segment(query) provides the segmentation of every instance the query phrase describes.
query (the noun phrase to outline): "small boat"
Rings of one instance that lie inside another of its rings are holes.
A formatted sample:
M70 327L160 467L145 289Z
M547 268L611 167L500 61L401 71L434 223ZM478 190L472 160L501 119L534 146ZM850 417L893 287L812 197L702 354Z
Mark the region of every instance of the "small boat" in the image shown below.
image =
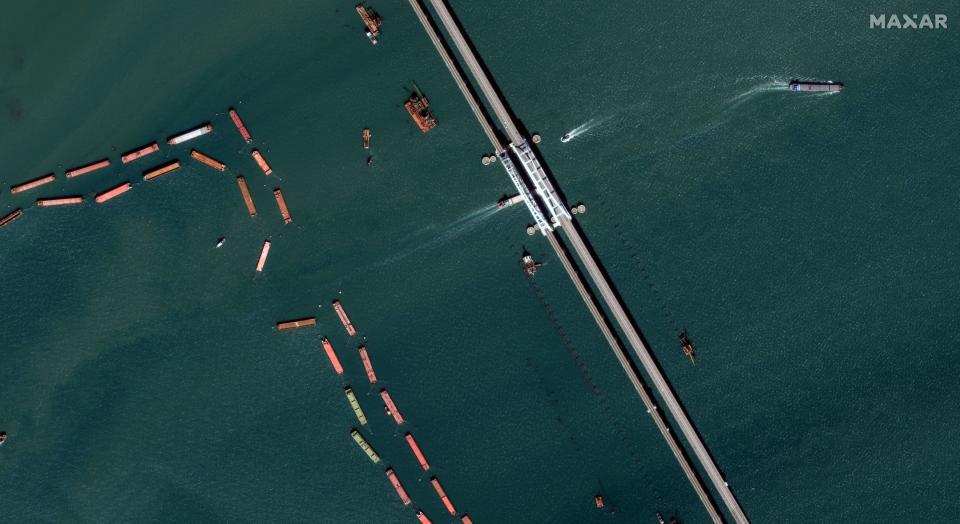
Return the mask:
M543 265L535 261L533 257L529 253L525 253L521 259L521 263L524 269L528 275L534 275L537 270Z
M563 135L560 140L562 143L566 143L570 141L573 137L570 133L567 133Z
M364 128L362 134L363 144L363 148L368 150L370 146L371 132L369 128Z
M215 248L221 248L225 241L225 237L220 237L217 242Z
M367 159L366 164L368 166L372 166L374 158L373 155L369 155Z
M682 347L684 354L688 356L693 364L696 365L695 349L692 343L688 338L685 333L681 333L679 337Z
M844 86L842 82L824 81L810 81L792 80L788 86L791 91L796 92L839 92L843 90Z
M602 509L604 506L604 500L602 496L603 495L597 494L594 499L596 509Z
M7 433L4 431L0 431L0 445L3 445L7 438Z

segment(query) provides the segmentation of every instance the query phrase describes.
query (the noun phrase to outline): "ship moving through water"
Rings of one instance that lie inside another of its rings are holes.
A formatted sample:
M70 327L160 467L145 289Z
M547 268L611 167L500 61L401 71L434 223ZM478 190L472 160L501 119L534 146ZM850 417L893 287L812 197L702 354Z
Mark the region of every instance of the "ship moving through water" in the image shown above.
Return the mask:
M789 84L789 90L796 92L840 92L844 87L843 82L834 82L830 81L826 82L814 81L808 81L792 80Z

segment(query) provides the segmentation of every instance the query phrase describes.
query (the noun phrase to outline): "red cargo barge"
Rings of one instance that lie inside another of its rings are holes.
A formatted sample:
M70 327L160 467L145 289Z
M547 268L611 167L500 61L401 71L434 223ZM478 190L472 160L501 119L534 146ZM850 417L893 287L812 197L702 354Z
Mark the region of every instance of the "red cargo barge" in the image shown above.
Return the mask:
M338 299L332 302L333 307L346 330L349 336L356 336L356 331L345 312Z
M367 351L365 346L361 345L358 349L361 358L369 381L372 385L377 383L377 378L373 368Z
M251 154L254 159L265 174L266 175L270 175L272 172L272 170L265 160L262 155L258 150L254 149Z
M126 164L148 155L159 151L159 147L156 142L125 154L121 158L122 163Z
M392 468L386 468L386 474L391 483L404 505L408 505L412 502L407 493L398 479Z
M456 511L449 498L443 489L436 477L431 478L431 482L437 494L440 498L448 512L455 517Z
M18 218L23 214L21 209L16 209L5 216L0 219L0 227L4 227L13 221Z
M45 176L11 187L11 193L14 194L22 192L39 187L54 181L56 175L50 174Z
M39 207L46 207L66 205L81 204L83 201L83 197L79 196L72 197L66 197L42 199L37 199L36 204Z
M237 128L244 140L248 143L252 143L252 138L250 134L236 111L232 107L229 111L229 114L233 122Z
M249 215L252 217L256 216L256 209L253 202L247 185L243 176L237 176L237 182L248 211Z
M99 194L95 198L95 202L99 204L103 203L128 191L132 188L131 184L129 182L125 182L117 186Z
M96 170L104 168L110 165L110 161L106 159L101 161L97 162L78 168L66 171L66 176L68 179L92 172Z
M395 421L398 425L402 424L404 420L387 390L383 388L380 392L380 394L389 414L393 417Z
M292 218L290 214L286 203L281 190L278 188L273 190L273 192L280 212L285 225L286 224L292 223Z
M325 352L328 358L333 366L335 371L338 375L342 375L344 371L340 362L336 354L332 345L327 338L323 338L322 343Z
M405 438L411 450L417 459L424 471L429 470L429 465L425 457L422 452L417 443L414 439L411 433L405 433Z

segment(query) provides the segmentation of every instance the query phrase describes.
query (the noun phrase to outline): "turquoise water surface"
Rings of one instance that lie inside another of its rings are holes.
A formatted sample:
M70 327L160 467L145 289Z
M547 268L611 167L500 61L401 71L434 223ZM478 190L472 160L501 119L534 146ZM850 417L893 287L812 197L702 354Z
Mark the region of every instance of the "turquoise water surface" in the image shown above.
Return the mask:
M183 522L206 521L415 522L414 507L445 523L446 513L428 481L436 474L457 508L479 522L655 522L656 511L692 524L708 517L542 236L524 234L529 218L522 206L496 210L495 201L512 188L501 168L479 163L491 148L406 1L372 4L384 18L380 45L370 46L351 2L106 2L94 4L10 4L0 42L0 183L4 188L55 171L58 181L31 192L0 195L0 215L21 207L25 216L0 231L0 285L5 301L0 328L0 429L10 437L0 450L0 512L13 522ZM956 520L960 430L958 396L960 206L956 31L871 31L868 16L889 9L875 2L593 3L456 2L452 6L522 125L543 135L539 149L569 201L587 204L579 222L749 517L756 522ZM35 198L100 192L128 179L134 190L104 205L38 209ZM415 84L429 97L440 126L421 135L401 106ZM373 465L349 437L357 422L342 393L350 384L371 422L360 429L384 461ZM275 173L264 177L225 112L237 107ZM784 87L791 78L843 80L847 88L839 95L792 94ZM215 132L181 146L166 146L165 137L209 120ZM378 388L388 387L408 423L400 429L383 413ZM185 167L150 183L139 182L144 170L175 158ZM159 140L161 152L123 167L120 153ZM329 303L340 298L361 335L348 339ZM332 339L347 372L334 375L319 345L322 336ZM106 157L112 167L67 181L62 171ZM405 431L413 432L432 465L424 474L403 441ZM404 508L382 472L392 466L415 502ZM369 385L355 348L364 341L381 382ZM249 218L233 179L246 177L259 213ZM280 333L274 322L313 315L318 327ZM531 282L517 264L525 249L545 264ZM229 165L221 174L188 158L194 147ZM696 367L683 356L676 336L685 329L699 349ZM283 225L270 192L282 188L295 222ZM274 244L264 274L253 272L263 239ZM374 133L370 152L360 148L363 127ZM592 507L597 492L608 501L604 512ZM579 126L581 132L567 144L558 138Z

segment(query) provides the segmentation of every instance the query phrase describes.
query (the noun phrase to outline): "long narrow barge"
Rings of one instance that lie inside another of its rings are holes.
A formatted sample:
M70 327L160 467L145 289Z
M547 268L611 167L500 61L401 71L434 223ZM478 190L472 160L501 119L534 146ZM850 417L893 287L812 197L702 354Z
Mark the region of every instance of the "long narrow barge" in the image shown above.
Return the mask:
M257 272L262 272L266 262L269 252L271 248L271 243L269 240L265 240L263 244L256 269Z
M335 352L333 347L329 340L325 336L321 341L325 352L335 371L339 375L343 375L344 371L339 359Z
M398 425L402 424L404 420L392 398L386 389L381 389L380 394L383 401L386 407L388 414L390 414Z
M248 187L245 180L243 176L237 176L237 183L248 211L248 214L252 217L256 216L257 212L249 191Z
M432 524L432 522L425 514L422 510L418 510L417 514L416 515L418 519L421 524Z
M279 330L287 330L294 329L316 325L316 317L308 317L306 318L280 322L277 323L276 328Z
M127 192L133 187L129 182L124 182L108 190L96 195L95 200L96 204L101 204Z
M431 478L431 483L438 496L441 500L450 515L455 516L457 512L456 512L455 508L436 477Z
M235 109L231 108L229 111L229 114L233 122L240 133L245 142L250 143L252 142L252 138L246 127Z
M461 523L464 524L473 524L471 518L467 515L463 515L461 518Z
M66 171L66 178L72 178L86 174L109 166L110 162L107 158L81 167Z
M280 189L276 187L273 191L281 216L284 222L284 224L288 224L292 223L292 218L290 214L286 203L282 193Z
M406 491L398 479L392 468L386 468L386 475L392 485L400 498L404 505L408 505L412 502Z
M842 82L805 81L793 80L789 84L789 90L796 92L838 92L843 90L844 86Z
M222 172L226 170L226 165L223 163L201 152L196 150L191 150L191 157L200 162L214 169Z
M180 134L168 138L167 142L171 145L177 145L212 132L213 128L211 124L207 123L201 126Z
M380 463L380 457L367 442L357 429L351 429L351 435L360 448L365 452L372 462L376 463Z
M363 411L358 401L354 392L351 387L347 386L345 389L345 395L357 418L361 425L367 425L367 420Z
M332 303L334 309L338 316L346 331L349 336L356 336L356 331L350 320L339 301L340 300L334 300Z
M0 227L3 227L9 224L18 218L23 214L21 209L17 208L0 219Z
M16 185L11 187L11 193L15 194L36 188L52 182L56 179L54 174L49 174L44 176L43 176L21 184Z
M55 198L37 199L36 204L39 207L47 207L67 205L74 205L83 203L84 200L82 196L74 196L70 197L63 197Z
M375 373L365 345L361 345L358 349L359 354L363 363L368 379L371 384L377 384L377 378Z
M179 161L176 160L169 163L144 172L143 179L145 181L150 181L169 173L181 167Z
M426 459L419 446L410 432L405 433L405 439L416 458L424 471L429 470L429 464Z
M121 160L124 165L156 152L159 151L159 147L157 143L153 143L122 155Z
M258 150L254 149L251 153L252 156L265 175L270 175L272 172L272 170L263 157L263 156Z

